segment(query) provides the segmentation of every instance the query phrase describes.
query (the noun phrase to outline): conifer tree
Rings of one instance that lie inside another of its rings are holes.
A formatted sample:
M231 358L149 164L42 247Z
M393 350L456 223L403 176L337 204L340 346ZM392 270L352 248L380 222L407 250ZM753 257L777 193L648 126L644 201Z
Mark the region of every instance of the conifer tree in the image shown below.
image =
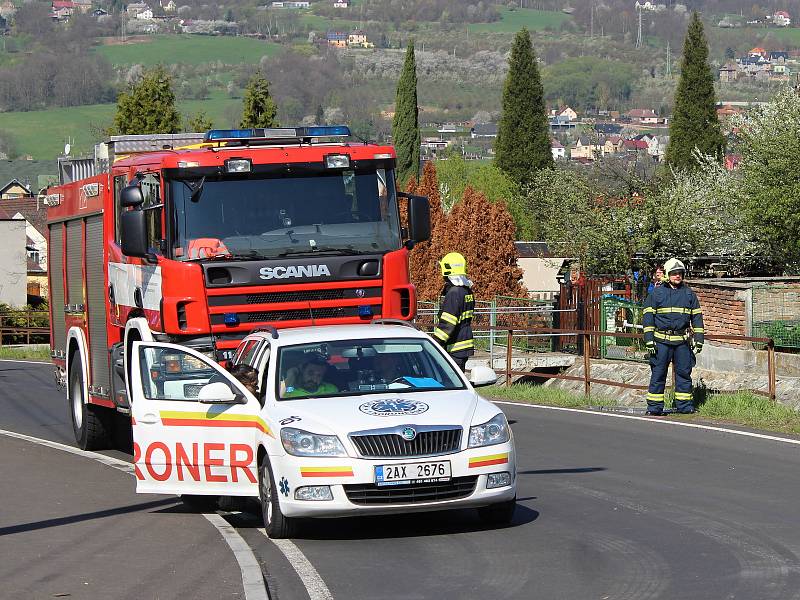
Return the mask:
M180 132L181 118L175 106L175 97L172 87L172 78L162 65L157 65L144 73L140 80L131 84L128 90L119 94L113 129L118 134L142 134L175 133Z
M485 195L468 186L465 190L462 198L452 209L446 220L446 226L439 242L440 252L444 253L456 251L464 255L467 261L468 276L473 281L476 298L490 299L497 295L508 295L523 298L527 292L521 283L522 271L516 266L517 254L515 244L515 228L514 221L503 202L489 202Z
M245 90L243 101L243 113L240 128L266 128L278 126L277 115L277 107L269 92L269 81L259 73L251 78Z
M697 147L703 154L712 155L721 160L724 152L725 141L721 131L716 111L716 101L714 87L714 78L708 62L708 46L702 22L697 12L693 12L684 43L680 77L675 96L674 108L670 129L670 140L666 153L666 162L675 169L696 167L696 161L692 154Z
M528 30L524 28L516 34L513 44L502 99L502 112L495 146L497 166L519 183L528 183L536 170L551 167L553 163L546 107L543 96L543 89L535 55Z
M443 285L438 262L443 255L440 241L444 233L446 216L443 212L436 169L433 162L429 161L424 164L423 174L418 186L414 186L414 193L428 197L430 206L431 228L431 235L429 241L416 244L410 255L410 268L412 280L416 288L418 298L422 300L436 300Z
M213 128L213 122L205 111L201 110L187 118L187 132L205 132Z
M420 150L421 139L418 123L417 83L416 66L413 40L408 45L405 57L405 62L398 81L396 93L395 112L392 125L393 142L397 153L397 177L399 181L406 182L410 177L419 180Z

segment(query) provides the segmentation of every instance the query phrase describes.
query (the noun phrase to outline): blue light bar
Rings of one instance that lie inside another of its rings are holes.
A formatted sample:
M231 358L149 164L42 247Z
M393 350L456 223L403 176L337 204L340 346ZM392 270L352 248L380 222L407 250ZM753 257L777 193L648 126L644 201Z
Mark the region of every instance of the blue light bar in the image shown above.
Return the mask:
M217 129L208 131L205 135L204 142L215 142L232 141L297 139L315 137L346 137L351 135L349 127L342 125L334 126L318 126L291 128L260 128L238 129Z

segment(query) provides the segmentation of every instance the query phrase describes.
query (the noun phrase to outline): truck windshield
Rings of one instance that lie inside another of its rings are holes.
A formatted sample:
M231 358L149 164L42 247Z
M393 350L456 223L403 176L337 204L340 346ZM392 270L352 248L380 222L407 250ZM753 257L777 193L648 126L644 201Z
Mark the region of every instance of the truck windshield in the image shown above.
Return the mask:
M273 258L282 256L321 252L350 254L381 253L400 248L401 240L393 172L372 166L366 169L308 172L298 175L252 174L246 177L214 175L170 180L169 189L173 219L172 254L178 260L225 258Z

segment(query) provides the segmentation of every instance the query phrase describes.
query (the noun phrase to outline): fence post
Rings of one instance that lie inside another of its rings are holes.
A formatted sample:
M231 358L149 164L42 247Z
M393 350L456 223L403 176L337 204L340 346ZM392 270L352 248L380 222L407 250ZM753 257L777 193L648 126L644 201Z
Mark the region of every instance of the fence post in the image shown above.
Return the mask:
M512 344L513 330L509 328L508 333L507 343L506 362L506 387L510 387L512 382L511 380L512 362Z
M490 309L490 324L489 343L490 361L490 365L493 365L494 334L494 330L493 327L497 325L496 314L496 309L497 305L496 301L496 297L494 297L491 302Z
M583 333L580 337L583 341L584 376L585 392L586 399L590 396L590 392L591 384L590 380L591 376L590 349L591 348L590 341L590 335L587 333Z
M585 302L580 296L577 301L577 320L578 324L577 329L584 330L586 325L585 312ZM577 335L576 338L577 354L583 354L584 350L584 335Z
M776 374L775 353L774 340L770 338L767 346L768 354L768 390L770 399L774 401L776 400Z

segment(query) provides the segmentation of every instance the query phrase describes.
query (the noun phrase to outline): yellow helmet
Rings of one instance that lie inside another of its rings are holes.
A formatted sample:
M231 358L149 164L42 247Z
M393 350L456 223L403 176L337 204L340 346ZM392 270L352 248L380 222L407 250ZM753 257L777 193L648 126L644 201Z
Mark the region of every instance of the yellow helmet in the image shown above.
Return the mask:
M668 275L673 272L678 271L686 271L685 265L681 261L676 258L671 258L665 263L664 268L665 273Z
M450 252L443 257L439 262L442 275L446 277L456 275L466 275L466 260L464 256L457 252Z

